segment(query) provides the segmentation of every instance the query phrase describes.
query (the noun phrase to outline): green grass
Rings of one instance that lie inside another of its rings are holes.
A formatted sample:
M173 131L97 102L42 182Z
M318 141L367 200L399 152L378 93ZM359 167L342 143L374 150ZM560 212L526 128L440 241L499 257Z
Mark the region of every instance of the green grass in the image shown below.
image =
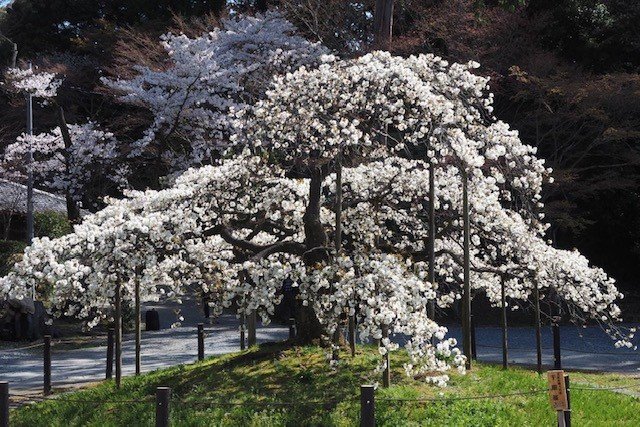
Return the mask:
M290 348L283 345L271 345L190 365L171 368L141 376L124 379L122 390L116 390L110 381L77 393L60 395L59 399L23 407L12 412L12 426L136 426L153 425L155 413L153 398L156 386L168 386L172 388L171 418L174 426L353 426L358 424L359 410L359 384L373 382L372 371L379 356L372 349L363 349L354 360L345 354L338 369L332 370L326 361L325 351L316 347ZM410 426L423 425L446 426L555 426L555 413L551 410L547 393L482 400L450 400L456 397L498 394L546 388L546 377L527 370L515 368L505 372L498 367L479 364L467 375L453 374L449 388L439 389L405 376L402 369L403 354L393 354L392 388L376 390L376 414L378 426ZM608 391L576 390L572 392L573 421L575 426L637 426L640 421L640 400L634 397ZM572 385L577 383L603 386L640 385L639 380L619 375L572 374ZM436 402L390 402L383 399L406 398L443 398ZM294 406L268 406L266 402L292 402ZM254 402L241 405L219 405L223 403ZM317 401L334 401L318 405Z

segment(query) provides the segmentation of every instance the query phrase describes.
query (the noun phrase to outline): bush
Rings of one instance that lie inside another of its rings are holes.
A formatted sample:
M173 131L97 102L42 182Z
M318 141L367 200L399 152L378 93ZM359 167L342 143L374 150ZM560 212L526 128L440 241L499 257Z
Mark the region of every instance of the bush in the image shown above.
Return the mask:
M6 275L14 264L19 260L21 254L26 246L25 242L9 240L4 241L0 241L0 276Z
M57 212L48 211L46 212L35 213L34 217L35 227L35 235L38 237L44 237L57 238L72 232L72 226L65 215Z

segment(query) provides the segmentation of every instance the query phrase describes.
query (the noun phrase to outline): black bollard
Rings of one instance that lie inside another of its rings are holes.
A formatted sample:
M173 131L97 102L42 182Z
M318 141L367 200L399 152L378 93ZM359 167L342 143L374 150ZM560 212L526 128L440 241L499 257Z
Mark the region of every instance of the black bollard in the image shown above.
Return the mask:
M168 387L157 387L156 392L156 427L169 427L170 403L171 389Z
M113 371L114 349L114 344L115 328L109 328L108 331L107 343L106 366L106 379L112 379Z
M0 427L9 427L9 383L4 381L0 383Z
M198 347L198 360L200 361L204 360L204 325L201 323L197 325Z
M361 390L360 397L361 406L360 427L375 427L375 389L373 385L361 385L360 392Z
M295 318L290 318L289 321L289 339L290 341L294 341L296 338L296 325Z
M44 380L43 383L43 392L45 396L51 394L51 336L47 335L48 336L44 336L43 361Z

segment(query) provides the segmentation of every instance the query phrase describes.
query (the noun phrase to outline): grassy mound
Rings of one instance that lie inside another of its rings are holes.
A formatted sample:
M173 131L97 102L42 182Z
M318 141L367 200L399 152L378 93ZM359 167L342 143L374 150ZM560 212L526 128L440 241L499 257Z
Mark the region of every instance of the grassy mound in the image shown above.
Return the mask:
M334 370L329 367L323 350L315 347L289 348L282 345L270 345L185 366L180 366L137 377L125 378L121 390L115 390L113 383L107 382L93 388L71 394L59 395L56 399L20 408L11 413L13 426L136 426L153 425L155 415L154 396L157 385L172 387L171 419L174 426L353 426L359 423L359 384L375 382L372 371L379 358L374 349L361 349L355 360L345 355L340 366ZM556 414L551 410L546 392L486 399L455 399L465 397L515 393L546 388L546 378L529 371L515 368L505 372L498 367L479 365L465 375L453 374L450 386L441 390L404 376L402 355L393 354L392 388L376 390L376 414L378 426L420 425L527 426L555 425ZM635 397L609 391L583 389L587 387L640 386L638 379L612 375L572 374L572 401L574 426L637 426L640 419L640 400ZM422 402L393 400L436 397L437 401Z

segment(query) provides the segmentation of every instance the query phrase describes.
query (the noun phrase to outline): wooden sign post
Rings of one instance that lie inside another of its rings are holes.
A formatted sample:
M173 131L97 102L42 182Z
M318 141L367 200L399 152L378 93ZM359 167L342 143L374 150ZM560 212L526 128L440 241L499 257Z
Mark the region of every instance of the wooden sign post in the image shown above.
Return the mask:
M552 370L548 372L548 376L549 394L552 407L557 411L558 427L568 427L566 420L565 413L569 411L570 407L566 384L565 374L563 370Z

